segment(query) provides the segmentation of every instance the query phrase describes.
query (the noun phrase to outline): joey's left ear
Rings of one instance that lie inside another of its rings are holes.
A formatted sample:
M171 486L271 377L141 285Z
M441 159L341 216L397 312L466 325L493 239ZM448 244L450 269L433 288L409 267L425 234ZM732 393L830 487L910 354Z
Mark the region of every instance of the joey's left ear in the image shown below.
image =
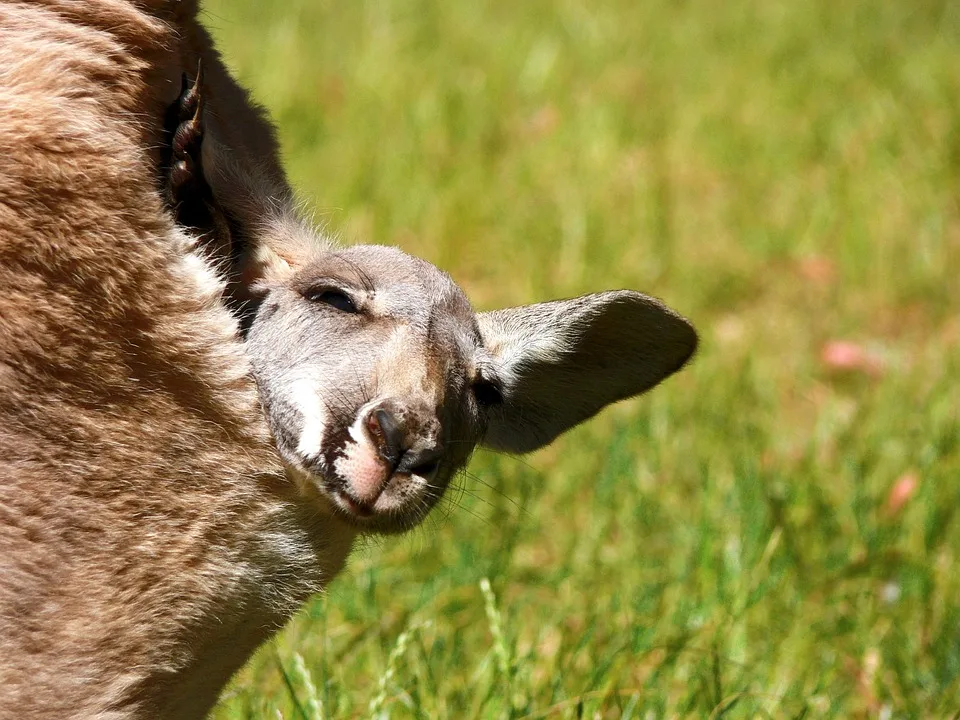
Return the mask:
M591 294L576 298L519 307L479 314L478 318L486 349L493 357L495 373L502 388L503 402L490 408L490 419L483 445L508 452L526 452L544 446L566 430L598 413L606 405L644 392L681 368L697 348L697 334L685 319L655 299L635 292L622 290Z
M329 248L331 243L310 223L301 218L291 191L282 179L274 176L267 167L241 163L230 147L221 144L215 132L207 132L203 140L203 170L217 206L229 220L235 234L233 255L230 259L241 289L256 294L262 285L284 281Z

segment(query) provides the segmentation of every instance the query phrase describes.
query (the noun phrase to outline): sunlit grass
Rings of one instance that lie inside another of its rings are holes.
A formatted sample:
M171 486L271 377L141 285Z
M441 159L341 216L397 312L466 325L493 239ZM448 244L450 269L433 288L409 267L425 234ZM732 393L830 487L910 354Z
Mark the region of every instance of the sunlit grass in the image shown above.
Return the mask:
M206 3L207 20L231 65L278 122L290 176L324 221L348 242L395 243L450 270L481 309L613 287L632 287L661 297L696 322L703 342L695 364L645 398L616 407L533 458L517 459L480 453L436 517L408 538L370 543L357 552L348 570L240 674L217 710L216 717L350 717L637 717L669 715L934 717L960 709L960 534L954 512L960 501L960 206L960 10L954 4L754 1L672 3L534 1L475 3L218 0ZM849 340L869 358L842 373L822 349L833 340ZM890 492L911 473L918 482L902 504Z

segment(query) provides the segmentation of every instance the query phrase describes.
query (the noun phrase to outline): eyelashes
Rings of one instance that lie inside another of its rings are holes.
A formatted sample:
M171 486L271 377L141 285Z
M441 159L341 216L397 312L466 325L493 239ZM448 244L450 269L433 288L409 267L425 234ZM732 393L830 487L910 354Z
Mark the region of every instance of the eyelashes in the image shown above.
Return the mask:
M339 290L327 288L320 288L308 291L303 295L308 301L327 305L337 310L345 313L356 314L358 310L353 300L345 293Z

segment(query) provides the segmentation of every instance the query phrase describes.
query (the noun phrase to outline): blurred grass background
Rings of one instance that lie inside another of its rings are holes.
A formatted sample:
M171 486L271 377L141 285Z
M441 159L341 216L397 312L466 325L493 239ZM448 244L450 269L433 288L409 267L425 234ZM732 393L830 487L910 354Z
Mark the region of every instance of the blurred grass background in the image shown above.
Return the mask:
M369 542L354 555L349 570L256 656L226 691L215 718L414 717L938 717L960 710L960 390L960 113L960 5L932 0L905 2L751 0L655 2L357 0L207 0L204 16L231 67L277 121L291 178L324 222L350 242L394 243L451 271L480 309L626 286L661 297L697 324L703 345L693 365L644 398L619 405L536 456L518 459L481 453L426 527L405 538Z

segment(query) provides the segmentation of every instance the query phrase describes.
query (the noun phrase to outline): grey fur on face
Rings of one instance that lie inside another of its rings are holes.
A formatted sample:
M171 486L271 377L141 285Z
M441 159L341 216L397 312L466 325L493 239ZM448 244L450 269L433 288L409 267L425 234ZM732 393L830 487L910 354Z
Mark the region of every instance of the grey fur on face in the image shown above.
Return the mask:
M399 532L417 524L442 496L451 479L481 442L504 451L525 452L546 444L563 431L595 414L605 405L646 390L681 367L696 348L696 336L689 324L657 301L630 291L615 291L477 315L461 289L435 266L390 247L357 246L319 252L296 268L284 262L261 285L262 298L247 341L262 400L280 452L294 475L317 490L324 509L363 529L378 532Z

